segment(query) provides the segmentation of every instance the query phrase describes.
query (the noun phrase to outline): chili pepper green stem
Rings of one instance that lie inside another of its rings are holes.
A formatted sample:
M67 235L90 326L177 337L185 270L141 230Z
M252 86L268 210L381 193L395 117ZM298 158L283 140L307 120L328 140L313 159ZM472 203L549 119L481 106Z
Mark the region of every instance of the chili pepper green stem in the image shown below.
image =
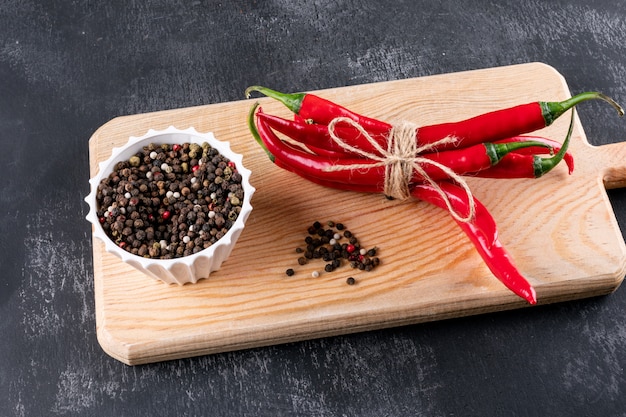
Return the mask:
M265 151L272 162L274 162L275 158L273 154L269 150L262 140L258 131L255 124L254 118L256 109L258 108L259 104L257 101L251 108L249 112L247 121L249 129L252 135L256 141Z
M532 140L525 141L502 143L489 143L489 142L482 144L485 146L486 152L490 159L492 164L493 165L497 164L503 157L510 153L520 149L531 147L541 147L552 150L553 148L549 145L545 143Z
M260 93L268 97L273 98L279 101L285 105L289 110L298 115L306 93L283 93L261 86L249 86L245 91L246 98L250 98L252 92L255 91Z
M605 101L614 107L620 116L624 116L624 110L619 104L609 97L599 92L583 92L561 102L540 102L541 110L547 126L551 124L559 117L568 110L574 107L580 103L589 100L597 99Z
M567 136L558 152L554 156L547 158L543 158L535 155L534 162L534 167L535 177L538 178L553 169L557 165L559 164L564 157L567 151L570 141L573 130L575 115L574 111L572 109L572 114Z

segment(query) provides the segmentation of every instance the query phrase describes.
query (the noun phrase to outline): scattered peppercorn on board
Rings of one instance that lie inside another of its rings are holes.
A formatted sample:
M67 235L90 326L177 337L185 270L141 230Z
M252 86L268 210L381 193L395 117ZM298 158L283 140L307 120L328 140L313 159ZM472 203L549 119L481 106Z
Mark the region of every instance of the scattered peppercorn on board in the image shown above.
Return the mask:
M251 181L257 190L252 201L253 211L231 256L218 271L199 283L181 286L163 284L141 274L105 251L100 240L93 243L97 339L110 356L132 365L289 342L524 307L528 305L493 277L471 244L445 211L418 201L389 201L382 196L345 192L319 187L273 165L251 136L245 121L254 99L114 118L96 131L89 142L91 176L97 172L98 163L109 158L113 147L125 144L130 136L141 136L149 129L194 127L201 132L212 131L219 140L230 141L234 151L244 155L244 165L253 171ZM467 179L473 193L488 207L498 224L500 237L519 268L537 290L539 305L606 294L618 288L626 272L626 246L604 188L626 186L626 144L620 143L598 147L589 144L577 120L570 147L577 163L570 177L564 164L538 180L515 180ZM558 101L571 96L565 81L556 70L540 62L519 65L324 90L315 92L361 113L391 122L405 119L422 125L457 120L500 108L533 101ZM371 272L354 270L347 265L327 274L322 261L298 265L296 249L314 220L342 222L356 234L364 247L377 246L381 264ZM565 138L570 117L563 117L537 134L561 141ZM259 99L265 111L289 117L288 111L275 101ZM606 113L597 117L617 117L607 105ZM349 277L356 278L352 285L346 284ZM293 277L284 272L293 267Z

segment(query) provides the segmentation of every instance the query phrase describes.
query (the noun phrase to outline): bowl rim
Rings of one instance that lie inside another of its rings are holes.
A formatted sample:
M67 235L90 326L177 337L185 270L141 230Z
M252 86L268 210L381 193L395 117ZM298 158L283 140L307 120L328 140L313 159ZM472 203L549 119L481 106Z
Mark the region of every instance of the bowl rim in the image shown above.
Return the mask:
M256 189L250 183L251 171L243 165L243 155L235 152L231 149L229 141L218 140L212 132L200 133L193 126L186 129L178 129L172 125L163 130L149 129L143 136L130 136L126 144L118 147L112 147L110 158L98 163L98 172L89 179L90 187L90 193L83 199L89 206L89 211L85 218L92 224L92 235L104 243L106 251L116 255L124 262L130 263L137 262L145 269L150 265L157 264L169 270L180 263L193 264L197 259L202 258L212 257L218 248L234 244L232 238L238 230L243 229L247 215L252 210L251 199ZM159 259L140 256L127 251L116 245L103 229L97 215L97 203L96 198L97 188L103 178L111 173L116 163L124 159L122 155L135 148L138 150L146 144L151 142L158 143L201 143L206 142L219 151L222 155L235 163L237 170L242 176L242 186L244 190L244 195L241 212L226 234L210 246L194 254L170 259ZM182 142L178 140L166 141L158 141L159 136L171 136L174 135L187 135L189 139Z

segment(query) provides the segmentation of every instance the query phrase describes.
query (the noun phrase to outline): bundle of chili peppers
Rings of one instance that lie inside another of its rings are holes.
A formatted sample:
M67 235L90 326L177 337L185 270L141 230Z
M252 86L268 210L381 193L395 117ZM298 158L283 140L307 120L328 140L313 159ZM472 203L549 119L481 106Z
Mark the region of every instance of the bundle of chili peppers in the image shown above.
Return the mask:
M411 196L447 210L470 240L492 273L509 289L532 304L537 302L535 290L518 269L499 239L495 221L484 205L473 196L462 176L493 178L537 178L547 173L564 160L571 175L575 163L568 147L573 128L574 106L586 100L599 99L609 103L623 116L624 110L609 97L597 92L585 92L560 102L534 102L487 113L462 121L417 127L412 125L403 127L403 142L409 142L409 155L398 158L397 154L405 151L406 143L397 144L394 125L364 116L316 95L305 93L281 93L259 85L246 89L247 98L254 91L278 100L294 113L294 119L290 120L264 113L256 102L251 109L248 121L252 134L276 165L315 183L332 188L362 192L389 194L388 177L399 175L390 171L390 167L400 167L399 182L402 197ZM568 110L572 110L572 118L566 138L562 143L543 137L524 135L549 125Z

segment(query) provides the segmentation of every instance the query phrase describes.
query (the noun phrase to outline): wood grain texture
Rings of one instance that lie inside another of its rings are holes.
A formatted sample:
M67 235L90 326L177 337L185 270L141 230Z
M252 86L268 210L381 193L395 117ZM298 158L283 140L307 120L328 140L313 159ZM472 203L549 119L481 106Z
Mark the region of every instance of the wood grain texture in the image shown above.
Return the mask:
M199 131L213 131L218 139L230 141L234 151L244 154L244 164L253 171L251 182L258 189L252 201L253 211L232 255L219 271L195 285L167 286L142 275L104 251L101 242L93 242L97 332L100 344L109 355L128 364L145 363L481 313L524 307L524 303L492 276L469 243L445 212L418 201L389 201L379 195L366 195L320 188L274 166L250 136L245 119L253 101L247 100L115 118L99 128L90 139L91 175L95 174L98 162L109 157L112 147L124 145L129 136L140 136L150 129L195 127ZM604 188L623 185L626 147L621 144L593 147L587 141L581 125L577 121L571 147L576 159L576 172L570 177L562 166L540 180L468 180L475 195L489 208L498 223L501 237L522 272L536 288L540 305L609 293L619 286L626 270L625 245ZM324 90L317 93L366 114L390 121L406 119L422 124L456 120L521 102L564 99L570 95L566 82L552 67L537 63ZM284 270L297 264L294 248L299 245L308 225L315 220L340 220L358 235L364 246L379 246L382 265L373 272L356 272L348 267L314 279L309 276L314 269L322 270L323 263L297 267L295 277L286 277ZM565 117L538 133L561 141L565 136L570 118ZM286 115L286 109L267 99L261 99L264 111ZM359 284L350 287L344 283L348 276L354 276ZM615 117L608 111L598 117Z

